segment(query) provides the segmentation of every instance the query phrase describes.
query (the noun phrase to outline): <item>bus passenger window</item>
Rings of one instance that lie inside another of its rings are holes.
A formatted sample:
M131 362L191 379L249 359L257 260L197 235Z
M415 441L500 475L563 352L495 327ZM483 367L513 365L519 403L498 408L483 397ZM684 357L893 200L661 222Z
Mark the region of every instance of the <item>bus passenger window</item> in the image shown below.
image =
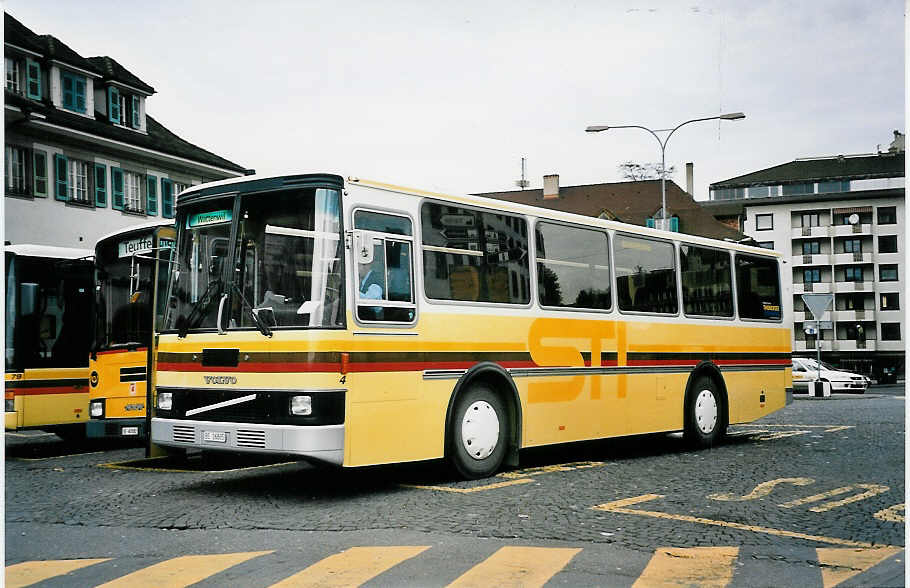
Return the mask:
M780 288L777 259L773 258L741 254L736 254L737 301L740 318L778 321L782 318Z
M572 308L606 310L611 309L610 266L607 236L605 232L541 222L536 226L536 241L539 301L541 305Z
M614 252L617 283L617 297L621 311L678 314L678 309L674 245L668 242L616 234Z
M730 253L726 251L682 244L680 248L681 274L684 310L687 315L722 317L733 317L732 280Z

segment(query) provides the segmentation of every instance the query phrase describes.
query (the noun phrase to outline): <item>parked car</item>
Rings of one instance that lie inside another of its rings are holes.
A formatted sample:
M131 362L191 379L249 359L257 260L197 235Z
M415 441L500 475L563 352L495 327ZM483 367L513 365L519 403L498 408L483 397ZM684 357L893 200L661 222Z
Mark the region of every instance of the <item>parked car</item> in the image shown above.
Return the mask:
M823 381L830 382L832 392L864 393L872 380L863 375L840 370L822 362L820 372L816 360L808 358L793 357L793 381L794 393L809 393L809 384L819 378Z

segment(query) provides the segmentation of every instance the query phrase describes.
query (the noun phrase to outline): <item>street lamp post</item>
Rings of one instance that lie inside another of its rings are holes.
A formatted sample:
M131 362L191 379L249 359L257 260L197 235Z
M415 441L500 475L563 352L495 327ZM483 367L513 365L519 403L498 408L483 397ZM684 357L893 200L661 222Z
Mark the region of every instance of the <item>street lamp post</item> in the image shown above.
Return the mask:
M653 130L644 126L638 125L600 125L588 126L585 130L590 133L594 133L604 131L611 129L630 128L635 128L642 129L648 132L658 141L661 151L661 183L662 209L661 228L665 230L669 229L667 224L668 214L666 199L665 164L665 152L666 146L670 138L676 130L689 123L712 120L737 120L745 118L745 114L741 112L734 112L710 117L698 118L685 121L670 129L659 129ZM656 133L662 133L664 132L668 133L663 139Z

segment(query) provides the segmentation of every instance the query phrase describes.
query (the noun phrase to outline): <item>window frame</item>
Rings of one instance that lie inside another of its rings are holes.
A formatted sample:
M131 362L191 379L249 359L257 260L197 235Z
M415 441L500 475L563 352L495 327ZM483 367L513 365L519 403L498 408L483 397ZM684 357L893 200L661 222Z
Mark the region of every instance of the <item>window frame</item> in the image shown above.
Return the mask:
M880 264L878 268L879 270L879 282L894 282L899 281L899 271L898 264ZM884 269L891 270L893 267L894 273L894 278L890 278L886 279L882 277Z
M535 305L536 265L531 263L531 249L536 246L531 228L533 219L531 215L495 209L473 204L468 204L456 201L439 200L434 198L423 198L418 203L417 208L419 216L418 228L414 239L418 239L420 256L420 272L422 291L422 295L427 302L434 305L471 305L481 307L487 307L521 309L531 308ZM453 299L443 299L431 297L427 292L426 269L424 261L424 252L429 252L460 255L483 255L482 251L451 249L440 246L424 244L423 240L424 228L422 222L423 218L422 213L423 207L428 204L432 204L448 207L474 211L480 214L489 214L506 216L522 220L526 230L524 237L528 247L528 271L529 287L527 303L476 301Z
M821 242L817 240L807 240L802 242L802 255L820 255L821 246ZM809 252L806 251L808 245L809 247Z
M530 285L532 303L544 310L562 312L574 312L608 314L616 312L618 305L614 288L616 282L612 243L610 231L605 228L588 226L565 222L555 219L534 217L533 222L529 222L529 234L533 233L533 243L528 239L529 251L529 258L531 254L531 246L533 246L533 262L531 266L533 280ZM584 307L560 306L544 305L540 299L538 263L541 263L537 254L537 228L541 223L556 226L562 226L580 230L600 233L605 237L608 262L607 270L611 287L610 294L610 306L606 309Z
M803 284L810 283L821 283L821 268L803 268ZM818 274L818 280L807 281L806 277L813 272Z
M13 144L5 144L5 193L14 196L31 196L33 185L33 173L29 173L33 170L33 162L32 152L29 148ZM18 160L15 164L16 170L22 172L14 176L11 172L13 164L11 155L15 152ZM21 187L14 187L9 184L14 177L18 177L22 183Z
M684 241L680 241L677 246L678 286L680 302L680 307L683 315L687 318L691 318L707 320L716 320L735 321L737 316L736 291L733 250L703 245ZM724 252L728 254L729 263L730 291L729 289L731 314L730 316L718 315L706 315L690 314L685 311L685 290L683 284L682 255L682 246Z
M94 179L94 162L76 158L68 158L67 163L67 203L82 206L95 206ZM85 171L84 178L84 185L85 197L80 199L75 197L77 189L76 174L76 166L83 166Z
M865 283L865 273L861 265L857 265L855 266L848 266L844 268L845 282L856 283ZM855 279L858 270L860 279ZM853 276L851 279L851 275Z
M419 290L417 282L418 268L416 258L419 254L422 260L422 250L417 247L416 226L415 221L410 214L402 211L363 206L357 206L350 211L350 224L352 235L356 233L379 236L383 243L383 251L385 255L385 244L389 241L405 242L410 243L411 251L410 280L411 292L411 303L398 301L369 299L361 298L359 284L359 264L352 244L352 254L351 273L348 277L351 281L352 302L351 313L355 324L364 327L374 327L378 325L385 327L412 328L417 324L419 317ZM366 212L398 217L408 220L411 226L411 235L406 235L363 229L357 229L355 223L355 217L358 212ZM411 321L374 320L360 319L358 306L368 307L396 308L413 309L413 317ZM386 263L386 281L388 276Z
M877 252L883 254L894 253L898 253L898 242L897 235L877 235ZM894 246L893 250L882 250L882 240L885 239L889 244L893 239Z
M763 213L761 214L755 214L755 231L765 231L774 230L774 213ZM761 227L758 219L770 219L770 226L766 227Z
M886 312L895 311L900 310L900 292L879 292L879 311ZM897 298L896 303L893 307L885 308L882 304L885 296L894 296Z
M881 322L879 329L879 341L903 341L903 334L901 331L901 322ZM890 329L893 325L897 325L898 336L895 338L885 337L885 328L887 325Z
M876 208L876 225L890 225L897 224L897 215L896 206L880 206ZM889 212L893 212L892 220L887 220L884 222L881 220L883 211Z
M613 288L616 308L620 314L638 316L675 317L682 316L683 308L681 296L681 286L679 253L676 241L620 231L614 231L612 235L611 250L613 254L610 261L613 268ZM670 244L673 249L673 258L675 281L675 294L677 305L676 313L667 313L648 311L623 310L620 303L619 290L616 255L617 248L614 240L621 237L627 237Z
M781 264L779 258L740 250L733 250L734 293L735 297L735 301L736 317L739 321L769 324L777 323L782 325L784 318L785 292L782 285L783 278ZM772 260L775 264L777 268L777 287L780 309L779 318L775 319L744 317L742 316L739 301L740 297L739 292L738 268L737 264L738 256L746 256Z
M820 214L817 212L801 212L800 215L801 223L800 227L805 228L820 227ZM808 216L809 223L807 226L806 222Z
M6 75L5 90L20 96L24 95L23 87L21 60L14 56L5 56L5 69ZM9 87L11 82L15 87Z
M126 169L122 169L123 178L122 182L123 194L123 211L130 214L147 215L145 198L147 196L143 192L142 188L144 183L145 174ZM136 177L136 196L135 201L139 203L139 208L134 208L129 205L132 203L130 189L132 186L129 180L133 177Z

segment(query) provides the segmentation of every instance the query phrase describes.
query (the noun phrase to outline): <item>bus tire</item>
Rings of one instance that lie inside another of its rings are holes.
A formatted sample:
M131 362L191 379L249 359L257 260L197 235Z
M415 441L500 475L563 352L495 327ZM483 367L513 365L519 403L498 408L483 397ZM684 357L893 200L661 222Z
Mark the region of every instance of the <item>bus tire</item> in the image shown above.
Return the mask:
M727 423L726 412L726 405L723 396L714 380L706 375L700 375L694 382L686 398L684 429L684 439L691 446L695 448L708 448L720 442L725 435Z
M490 476L496 472L502 464L507 448L509 436L509 428L508 414L501 397L488 383L477 382L470 385L456 400L452 417L449 461L459 475L467 479L477 479Z

